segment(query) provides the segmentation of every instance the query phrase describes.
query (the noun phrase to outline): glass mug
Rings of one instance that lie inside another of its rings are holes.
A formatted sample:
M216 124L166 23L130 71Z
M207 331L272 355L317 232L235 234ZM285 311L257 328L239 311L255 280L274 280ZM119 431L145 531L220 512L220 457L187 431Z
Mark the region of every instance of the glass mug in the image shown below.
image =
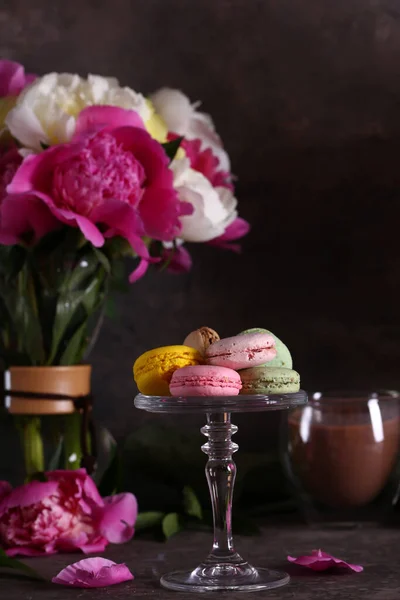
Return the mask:
M286 425L285 446L283 456L285 470L304 516L311 525L332 524L344 526L353 526L363 521L376 521L382 518L393 497L396 482L391 480L396 465L400 444L400 411L399 396L397 392L335 392L325 393L317 392L310 395L308 405L290 412Z

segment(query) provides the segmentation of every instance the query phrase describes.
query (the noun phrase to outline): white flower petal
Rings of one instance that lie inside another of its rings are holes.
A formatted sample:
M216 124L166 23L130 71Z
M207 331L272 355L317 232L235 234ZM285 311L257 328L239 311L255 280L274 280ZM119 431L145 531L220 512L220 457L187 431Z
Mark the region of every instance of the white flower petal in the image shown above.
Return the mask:
M68 142L74 134L77 116L85 107L95 105L109 105L137 111L145 122L151 117L151 111L146 102L144 96L127 87L121 89L117 79L91 75L86 80L74 74L64 73L51 73L34 81L19 97L16 105L7 116L6 123L12 133L23 145L39 151L41 148L40 141L49 144Z
M169 131L174 132L180 135L185 135L189 128L192 117L195 111L191 105L189 99L179 90L167 88L162 88L150 96L156 111L162 118L166 124Z
M200 173L188 167L189 161L186 159L174 160L171 167L174 173L174 185L181 200L192 204L194 209L193 214L181 217L182 229L180 236L184 240L190 242L204 242L209 241L223 234L227 226L233 222L237 215L236 207L238 202L230 190L223 188L214 188L207 178Z

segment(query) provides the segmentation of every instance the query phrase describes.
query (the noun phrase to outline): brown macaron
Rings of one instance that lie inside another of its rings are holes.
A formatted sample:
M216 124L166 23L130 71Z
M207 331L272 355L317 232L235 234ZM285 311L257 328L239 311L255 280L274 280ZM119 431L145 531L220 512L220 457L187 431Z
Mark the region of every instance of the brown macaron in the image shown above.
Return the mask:
M221 339L217 332L209 327L205 326L190 333L185 339L183 343L185 345L196 349L200 354L204 356L206 351L209 346Z

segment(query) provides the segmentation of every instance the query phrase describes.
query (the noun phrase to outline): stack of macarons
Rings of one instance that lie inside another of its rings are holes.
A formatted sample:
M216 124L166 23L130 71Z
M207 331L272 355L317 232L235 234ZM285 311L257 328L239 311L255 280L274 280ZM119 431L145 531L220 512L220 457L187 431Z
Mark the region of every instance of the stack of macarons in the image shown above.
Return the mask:
M232 396L240 394L250 395L291 393L299 390L300 384L299 374L292 370L292 359L288 348L274 335L268 330L257 328L247 330L233 337L221 339L215 331L208 327L202 327L186 336L183 345L167 346L154 349L144 353L136 361L133 368L135 381L140 392L147 395L198 396Z

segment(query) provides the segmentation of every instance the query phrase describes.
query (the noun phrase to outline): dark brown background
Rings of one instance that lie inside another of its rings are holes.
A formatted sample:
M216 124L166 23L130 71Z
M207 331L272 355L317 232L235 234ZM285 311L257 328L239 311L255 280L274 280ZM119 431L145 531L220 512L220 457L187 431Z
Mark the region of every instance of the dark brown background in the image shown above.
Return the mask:
M190 274L181 277L152 273L131 288L129 295L117 299L118 322L107 322L92 357L98 418L119 435L126 433L142 418L132 405L134 389L130 368L137 355L149 347L182 341L188 331L206 323L228 336L250 326L267 326L280 336L291 349L305 388L359 386L398 387L400 378L399 258L400 108L400 6L397 0L70 0L0 0L0 56L24 62L28 70L42 74L51 70L112 75L136 89L147 93L163 85L182 88L193 100L203 100L203 109L212 114L231 155L241 213L254 225L240 257L205 246L194 248L195 266Z

